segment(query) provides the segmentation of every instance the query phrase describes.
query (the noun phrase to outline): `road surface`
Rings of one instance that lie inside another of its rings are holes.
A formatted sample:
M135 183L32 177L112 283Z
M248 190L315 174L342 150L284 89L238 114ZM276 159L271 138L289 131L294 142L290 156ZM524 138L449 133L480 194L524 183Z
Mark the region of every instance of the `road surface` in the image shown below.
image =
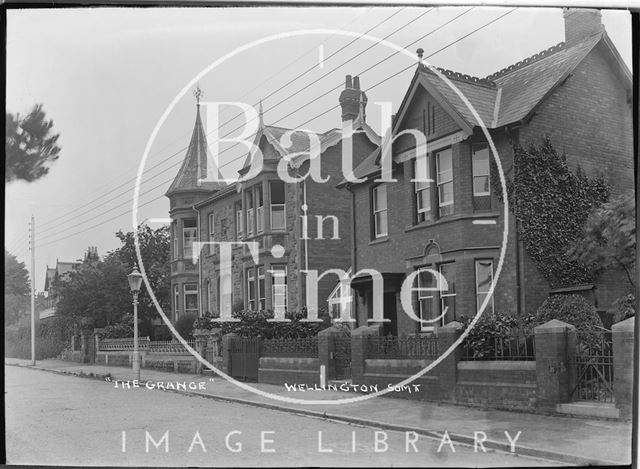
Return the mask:
M5 366L6 438L7 464L171 466L394 466L495 466L556 465L551 462L504 453L478 450L458 443L448 443L416 435L352 425L278 411L155 390L117 388L111 383L9 366Z

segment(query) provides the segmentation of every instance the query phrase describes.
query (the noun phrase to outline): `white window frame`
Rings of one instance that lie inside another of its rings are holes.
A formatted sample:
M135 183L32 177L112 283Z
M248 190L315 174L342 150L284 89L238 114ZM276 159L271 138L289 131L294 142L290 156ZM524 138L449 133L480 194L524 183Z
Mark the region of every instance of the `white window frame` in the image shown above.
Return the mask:
M454 289L454 293L445 293L439 290L440 303L440 309L439 314L444 314L444 298L453 298L454 306L454 310L453 314L455 315L455 306L457 293ZM454 272L454 276L457 276L456 266L455 262L446 262L438 265L438 271L442 277L444 277L447 283L448 291L451 289L452 283L455 288L455 277L454 282L450 282L442 272L442 268L446 266L453 266ZM444 323L445 317L443 315L442 319L443 325ZM453 320L456 319L454 315Z
M180 288L179 284L174 284L174 319L177 319L179 315L180 309L179 311Z
M435 300L436 290L422 290L427 288L422 283L422 274L418 274L418 287L417 296L418 300L419 316L421 320L425 320L433 319L433 317L429 318L424 318L423 305L422 300L430 300L433 307L436 305ZM427 323L427 324L420 322L420 330L423 332L433 331L435 327L435 322ZM435 288L433 285L437 283L432 273L428 272L424 272L423 275L428 275L434 280L431 288ZM436 318L442 312L434 311ZM441 325L444 318L440 318L440 325Z
M183 286L184 310L185 314L193 312L198 313L199 296L198 293L198 283L185 283ZM188 302L186 297L191 295L195 295L196 299L195 303L196 305L196 309L187 309ZM195 285L195 289L191 288Z
M416 218L417 224L431 219L431 182L420 182L417 180L419 175L418 172L418 160L417 158L413 160L414 188L416 207ZM420 207L422 198L421 197L423 192L427 192L429 202L427 207ZM429 160L427 156L425 159L427 180L430 178L429 169Z
M256 302L257 294L257 285L255 273L255 268L249 268L246 270L247 286L247 310L255 311L257 306ZM251 286L252 282L254 287L253 290L253 298L251 295L252 290Z
M475 274L476 296L476 307L478 312L483 301L484 301L484 297L488 295L492 284L494 280L494 270L493 259L475 259ZM478 283L479 278L478 273L478 268L481 263L487 263L487 261L490 265L490 270L491 274L490 278L489 289L486 291L481 292L480 287ZM494 298L492 294L489 302L488 303L484 313L494 314Z
M351 288L350 284L346 287L340 280L328 298L329 313L332 319L336 319L342 317L342 312L344 307L349 318L351 318L353 297L350 292ZM350 276L352 269L350 268L346 274ZM333 311L335 306L337 309L337 315ZM350 291L345 292L345 288Z
M279 308L283 308L286 312L287 306L288 286L287 279L287 269L286 265L271 265L270 269L271 277L271 295L272 308L275 312ZM284 272L284 275L275 274L274 271L280 272ZM280 298L284 301L277 302L275 298ZM283 283L280 283L280 279L282 279Z
M241 239L244 235L243 222L243 216L241 207L236 209L236 237L237 239Z
M182 238L183 242L183 259L193 259L193 243L198 241L198 233L197 220L193 219L184 219L183 222ZM187 221L195 221L196 227L185 227L184 224ZM192 233L192 240L189 244L187 241L187 233Z
M490 152L488 144L484 143L477 143L472 145L472 188L474 197L490 196L491 194L490 183L491 185L490 172ZM480 150L486 150L487 158L487 164L486 173L476 173L475 160L476 154L480 154ZM487 191L477 192L476 191L475 179L479 178L484 178L487 177Z
M446 216L453 214L454 209L454 204L455 200L454 187L453 156L452 148L450 147L437 152L436 153L436 174L438 193L439 217ZM451 169L443 172L440 171L440 162L441 156L448 154L451 161ZM444 203L442 195L444 186L450 183L452 188L451 193L451 200ZM443 179L446 173L450 173L449 178ZM446 206L447 213L443 214L443 210ZM451 210L447 209L451 205Z
M372 211L374 230L373 229L374 238L376 239L388 236L388 202L387 198L388 194L386 184L382 183L372 188ZM376 193L381 190L384 189L384 194L385 208L377 208L377 202L378 198ZM385 217L386 223L385 222L386 228L385 232L379 231L378 215Z
M209 240L209 242L215 242L215 213L211 212L213 213L209 213L208 218ZM210 254L214 254L214 245L210 243L209 248L209 252Z
M178 259L179 257L179 241L178 236L179 238L177 221L172 224L173 244L173 259Z
M270 208L270 226L272 231L282 231L286 230L286 187L283 182L275 181L270 181L269 184ZM284 203L273 203L273 193L272 188L274 184L283 184L283 189ZM274 209L281 210L282 212L282 218L283 222L282 226L275 226L273 214L274 214Z
M266 310L266 279L264 266L257 266L256 270L257 290L256 292L257 296L257 306L259 310Z
M253 189L246 191L246 223L245 227L247 236L252 236L254 232L254 220L255 222L254 210L255 202L253 196ZM251 207L249 207L249 201L251 201Z
M258 184L255 191L254 196L255 203L256 209L256 231L258 235L264 232L264 194L262 188L262 184ZM260 200L260 205L258 205L258 200Z

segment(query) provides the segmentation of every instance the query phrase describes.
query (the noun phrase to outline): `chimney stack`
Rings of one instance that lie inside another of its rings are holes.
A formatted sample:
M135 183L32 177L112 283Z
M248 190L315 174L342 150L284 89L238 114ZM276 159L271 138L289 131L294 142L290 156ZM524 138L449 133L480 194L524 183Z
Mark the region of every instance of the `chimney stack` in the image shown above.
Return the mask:
M365 118L365 110L367 102L366 94L360 90L360 81L358 76L353 77L350 75L346 75L345 82L345 89L340 93L339 101L342 112L342 121L355 120L362 111L363 122Z
M596 9L576 8L564 8L563 12L565 31L565 42L570 45L575 44L579 42L603 31L602 18L601 11Z

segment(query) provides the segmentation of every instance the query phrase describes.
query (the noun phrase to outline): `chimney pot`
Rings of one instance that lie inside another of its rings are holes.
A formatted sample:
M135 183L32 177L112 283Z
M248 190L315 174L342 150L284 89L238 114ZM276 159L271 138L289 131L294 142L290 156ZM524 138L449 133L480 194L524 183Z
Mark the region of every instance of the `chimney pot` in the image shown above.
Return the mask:
M358 90L360 89L360 83L359 78L360 77L356 76L354 77L353 78L353 88L354 88Z
M350 75L346 75L345 82L345 88L352 88L352 76Z
M424 49L420 48L418 48L416 52L419 59L423 59Z

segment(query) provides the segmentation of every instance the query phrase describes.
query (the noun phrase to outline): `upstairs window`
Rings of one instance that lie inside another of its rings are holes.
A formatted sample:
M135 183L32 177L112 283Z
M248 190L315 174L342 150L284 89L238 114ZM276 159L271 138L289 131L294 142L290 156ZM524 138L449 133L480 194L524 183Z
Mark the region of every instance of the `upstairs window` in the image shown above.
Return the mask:
M453 170L452 163L452 152L451 147L440 152L436 153L436 165L437 179L438 195L439 217L450 215L454 212Z
M236 203L235 207L236 219L236 239L240 240L243 236L243 219L241 205Z
M475 210L491 209L490 198L491 193L490 188L490 154L488 145L484 143L482 144L474 144L472 148L472 162L473 184L473 204Z
M247 236L252 236L254 228L254 203L253 194L251 190L246 191L246 230Z
M188 259L192 259L193 255L193 244L197 239L197 223L196 219L184 219L183 222L183 258Z
M416 158L413 163L414 189L416 199L416 223L420 223L431 219L431 193L429 167L429 158Z
M381 184L374 187L372 191L372 208L373 230L373 238L380 238L388 235L387 212L387 188L386 184Z
M177 221L175 221L172 225L173 250L173 258L176 259L179 257L179 235L177 225Z
M208 216L209 243L210 242L215 242L215 214L211 212ZM209 253L212 254L214 253L214 245L210 244L209 247Z
M264 212L263 199L262 184L258 184L255 191L256 210L257 233L263 233L264 229Z
M270 209L270 222L272 230L284 230L286 226L285 190L284 182L280 181L275 181L270 183L270 198L271 202Z

